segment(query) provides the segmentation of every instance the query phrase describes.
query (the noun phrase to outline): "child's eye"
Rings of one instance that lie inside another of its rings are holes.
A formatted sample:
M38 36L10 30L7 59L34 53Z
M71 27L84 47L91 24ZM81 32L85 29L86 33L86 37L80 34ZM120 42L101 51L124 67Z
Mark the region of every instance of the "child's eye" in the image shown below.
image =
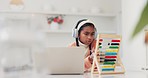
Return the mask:
M92 36L96 35L94 34L96 33L91 33Z
M87 33L84 33L86 36L90 34L86 32Z

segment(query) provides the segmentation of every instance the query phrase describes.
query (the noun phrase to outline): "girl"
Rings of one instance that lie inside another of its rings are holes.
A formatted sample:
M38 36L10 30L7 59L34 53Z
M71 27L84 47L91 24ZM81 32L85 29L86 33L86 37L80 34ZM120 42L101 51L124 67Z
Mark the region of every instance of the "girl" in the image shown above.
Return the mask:
M92 23L94 22L92 22L87 19L83 19L79 21L78 22L76 26L73 30L73 34L72 34L73 36L76 40L76 42L74 42L68 46L72 47L76 47L75 46L79 47L83 47L87 49L87 53L85 55L84 62L85 66L83 67L85 67L85 71L89 71L90 67L91 68L93 60L92 53L92 51L93 53L95 48L96 42L96 40L95 40L97 32L96 31L95 25Z

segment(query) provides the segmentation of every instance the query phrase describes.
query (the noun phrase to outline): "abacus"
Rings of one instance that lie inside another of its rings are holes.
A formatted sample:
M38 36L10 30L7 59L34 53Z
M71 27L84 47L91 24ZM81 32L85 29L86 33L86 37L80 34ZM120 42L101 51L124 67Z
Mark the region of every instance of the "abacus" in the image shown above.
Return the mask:
M95 48L94 58L92 66L91 73L107 74L121 74L125 73L125 70L120 58L119 54L119 50L121 41L121 37L120 35L110 34L99 34L97 37L96 50Z

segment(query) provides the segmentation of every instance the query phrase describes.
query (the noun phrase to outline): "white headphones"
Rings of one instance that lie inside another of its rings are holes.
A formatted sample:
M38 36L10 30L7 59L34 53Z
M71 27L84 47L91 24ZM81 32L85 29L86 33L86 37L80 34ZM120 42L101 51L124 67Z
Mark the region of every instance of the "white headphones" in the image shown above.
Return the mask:
M74 38L78 38L78 32L79 30L84 24L89 23L93 24L94 26L95 27L94 23L89 20L85 19L80 21L79 21L76 26L72 31L72 35ZM94 35L96 39L97 35L97 29L95 32L95 35ZM95 28L95 29L96 29L97 28Z

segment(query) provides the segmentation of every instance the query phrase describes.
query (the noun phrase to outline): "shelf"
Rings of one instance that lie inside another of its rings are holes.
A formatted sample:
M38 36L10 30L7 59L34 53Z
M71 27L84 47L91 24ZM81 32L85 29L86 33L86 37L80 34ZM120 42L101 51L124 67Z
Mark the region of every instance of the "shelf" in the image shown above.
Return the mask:
M42 30L42 32L49 33L54 34L52 33L57 34L71 34L72 32L73 31L61 30L52 30L48 29L50 30ZM101 32L97 32L100 34L116 34L116 31L103 31Z
M62 33L60 34L64 33L71 34L72 32L72 31L60 30L42 30L43 32L48 33L59 33L57 34Z
M30 14L41 14L50 15L48 14L53 15L61 15L59 14L64 15L72 15L76 16L74 15L87 16L97 16L110 17L114 17L117 15L113 13L96 13L98 14L90 13L79 13L65 12L58 12L52 11L54 12L46 11L17 11L13 10L15 11L11 10L0 10L0 13L17 13Z
M97 32L100 34L116 34L116 31L103 31L101 32Z

